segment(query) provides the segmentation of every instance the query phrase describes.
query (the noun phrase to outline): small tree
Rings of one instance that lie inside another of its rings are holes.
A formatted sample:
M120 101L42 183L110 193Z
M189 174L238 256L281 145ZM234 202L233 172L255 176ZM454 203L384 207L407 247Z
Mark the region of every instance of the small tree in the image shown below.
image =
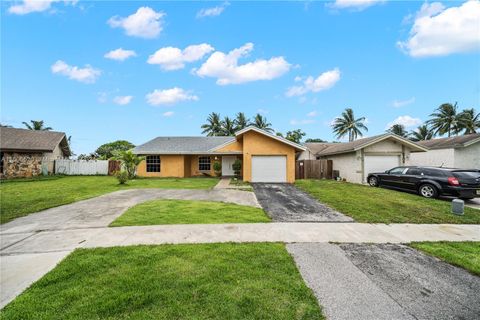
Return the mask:
M122 165L126 171L129 179L133 179L136 175L136 168L144 159L144 157L138 156L135 154L130 150L126 151L120 151L116 157L115 156L115 160L117 160L121 161Z
M242 166L242 164L241 160L237 159L232 166L233 171L234 169L234 174L237 179L240 177L241 170Z
M119 171L115 172L115 176L121 185L125 184L128 180L128 172L124 170Z
M213 165L213 168L216 175L219 176L221 175L222 166L220 162L219 161L215 161Z
M117 140L117 141L106 143L98 147L95 152L97 154L99 158L104 159L109 159L116 156L122 151L126 151L131 149L135 147L135 145L134 145L128 141L124 140Z

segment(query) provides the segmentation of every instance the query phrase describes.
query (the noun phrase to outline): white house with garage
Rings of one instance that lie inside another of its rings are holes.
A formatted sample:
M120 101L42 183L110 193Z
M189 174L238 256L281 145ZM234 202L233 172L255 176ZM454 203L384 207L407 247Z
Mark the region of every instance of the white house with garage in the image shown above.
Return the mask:
M344 143L306 143L307 150L301 153L298 160L308 160L325 159L332 160L334 173L337 170L339 176L349 182L360 183L366 183L366 179L369 173L380 172L402 165L409 165L412 154L428 152L428 148L417 143L391 133L384 134L356 140L352 142Z
M480 133L472 134L452 137L427 140L418 142L421 146L427 147L430 151L423 153L416 153L411 155L410 164L414 165L433 166L440 166L467 169L480 169Z

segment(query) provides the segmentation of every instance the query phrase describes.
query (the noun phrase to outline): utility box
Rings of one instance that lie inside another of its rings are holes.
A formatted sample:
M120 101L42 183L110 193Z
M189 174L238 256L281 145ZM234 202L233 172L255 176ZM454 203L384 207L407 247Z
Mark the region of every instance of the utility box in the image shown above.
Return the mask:
M460 199L455 199L453 200L452 201L452 213L456 215L464 215L464 201Z

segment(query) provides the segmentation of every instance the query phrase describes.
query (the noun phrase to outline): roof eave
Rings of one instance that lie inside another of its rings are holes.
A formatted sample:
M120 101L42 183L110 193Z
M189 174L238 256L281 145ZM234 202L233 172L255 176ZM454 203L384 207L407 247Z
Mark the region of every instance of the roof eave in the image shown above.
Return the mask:
M235 133L235 137L240 136L249 131L254 131L281 142L291 146L295 148L299 151L304 151L308 148L299 144L293 142L282 137L274 135L266 131L253 126L248 126L236 132Z

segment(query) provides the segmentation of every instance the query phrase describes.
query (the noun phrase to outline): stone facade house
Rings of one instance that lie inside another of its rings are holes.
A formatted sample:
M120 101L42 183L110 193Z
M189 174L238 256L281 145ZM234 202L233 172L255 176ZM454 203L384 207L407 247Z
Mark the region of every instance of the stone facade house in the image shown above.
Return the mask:
M47 131L39 131L22 129L5 127L0 127L0 178L10 178L31 177L54 172L54 159L67 158L72 154L71 153L65 133L61 132Z

